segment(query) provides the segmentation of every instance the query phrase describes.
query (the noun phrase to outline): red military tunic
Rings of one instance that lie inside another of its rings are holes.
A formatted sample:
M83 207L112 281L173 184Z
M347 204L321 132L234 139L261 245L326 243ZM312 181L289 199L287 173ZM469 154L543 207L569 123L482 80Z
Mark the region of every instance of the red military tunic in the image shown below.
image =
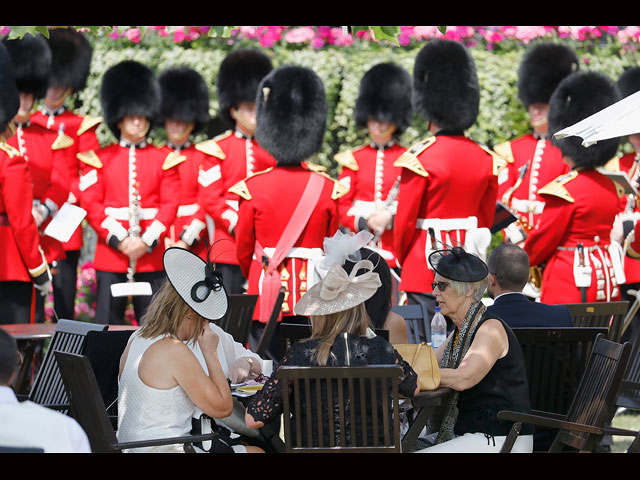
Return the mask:
M545 205L544 198L539 194L539 190L559 176L569 171L569 166L563 162L561 151L551 143L549 139L540 138L531 133L510 141L497 145L493 148L497 153L507 160L507 166L499 172L498 181L499 185L498 198L520 217L520 221L512 224L505 230L505 234L513 243L519 243L522 239L519 227L527 232L536 225ZM524 170L524 175L520 178Z
M30 282L36 277L46 272L47 265L44 257L39 249L40 243L40 238L36 224L32 214L32 208L33 188L28 165L16 149L4 143L0 143L0 246L0 281L15 281Z
M335 157L336 161L343 167L338 180L350 190L338 200L340 220L340 224L354 232L366 229L366 220L376 209L387 208L394 215L397 205L397 184L402 168L393 165L398 157L405 152L406 148L392 141L386 148L378 149L375 145L369 144L339 153ZM392 268L397 266L396 256L393 244L393 231L389 228L381 236L376 246ZM389 197L395 184L396 187Z
M136 185L139 196L138 220L141 228L140 235L147 245L164 244L164 238L175 218L179 204L180 180L176 166L180 162L168 155L168 151L144 144L139 148L124 146L113 144L95 152L87 152L80 155L81 160L92 167L80 178L81 205L87 212L87 220L97 234L98 240L95 252L94 263L96 270L125 273L129 266L129 258L108 244L113 235L119 242L128 236L130 225L129 209L133 204ZM136 272L151 272L163 270L162 258L165 248L155 246L150 253L145 254L137 260Z
M444 248L442 242L448 245L464 245L466 249L484 255L491 239L490 229L495 214L497 191L497 163L490 152L464 136L436 135L416 144L397 160L396 165L402 167L402 172L397 210L394 222L394 243L398 260L402 268L400 290L407 292L430 293L434 274L428 262L428 256L432 251ZM433 245L428 228L433 228L437 244Z
M80 175L83 167L77 156L78 153L98 150L100 145L96 134L96 130L102 121L101 117L86 116L77 114L62 107L54 112L50 112L43 107L40 111L34 113L31 117L32 122L55 132L63 131L65 135L71 138L74 144L69 147L70 153L67 159L69 161L70 193L67 200L70 204L79 205L80 192L78 187ZM83 242L82 228L80 225L73 234L68 242L63 243L65 251L78 250L82 248Z
M33 192L34 204L43 204L49 209L52 215L61 207L68 198L70 190L69 163L68 157L72 154L68 137L59 134L33 123L29 123L25 126L17 126L16 133L6 142L17 149L28 163L33 185ZM62 242L42 234L50 220L46 220L39 228L41 235L40 242L49 263L66 258Z
M581 303L581 291L574 276L574 263L576 259L576 248L579 243L583 243L585 260L592 268L590 285L587 290L587 302L620 300L620 294L611 255L608 250L612 225L620 207L620 195L615 183L594 169L574 169L542 188L539 193L544 196L546 205L537 227L530 234L525 242L524 247L530 258L530 265L543 267L540 302L554 304Z
M240 133L229 130L213 139L201 143L196 147L207 155L203 162L198 180L201 186L201 204L211 224L210 231L214 231L213 236L214 243L223 240L224 245L220 247L221 254L217 257L216 262L227 264L238 265L238 260L235 249L235 241L233 232L238 220L238 197L228 192L230 188L252 174L266 169L275 165L275 160L264 150L257 143L254 138L249 138Z
M200 205L199 195L200 191L198 180L201 166L207 155L190 142L189 142L180 149L174 149L169 146L164 147L168 154L172 156L177 160L185 159L176 166L180 179L179 205L175 220L170 227L167 237L176 242L181 239L190 246L192 251L206 260L207 249L203 237L206 233L205 215L204 210Z
M271 256L302 195L310 175L321 175L324 179L321 195L303 231L285 260L278 268L283 285L286 289L282 312L284 317L293 315L293 308L301 296L315 281L313 265L321 261L324 238L333 236L339 227L338 206L337 199L346 192L346 188L326 174L312 170L303 161L302 165L271 168L245 179L230 190L240 196L240 201L236 231L237 253L240 267L248 282L247 294L260 294L264 266L254 255L256 240L260 244L267 254ZM258 320L260 309L257 304L254 314L254 319Z

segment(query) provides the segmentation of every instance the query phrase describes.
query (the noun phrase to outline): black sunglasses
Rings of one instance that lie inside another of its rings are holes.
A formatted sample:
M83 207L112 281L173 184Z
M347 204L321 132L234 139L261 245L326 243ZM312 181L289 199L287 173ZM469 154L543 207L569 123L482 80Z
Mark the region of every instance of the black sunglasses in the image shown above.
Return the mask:
M441 282L434 282L430 285L432 285L432 289L435 290L436 288L437 287L439 291L443 292L449 284L449 282L439 281Z

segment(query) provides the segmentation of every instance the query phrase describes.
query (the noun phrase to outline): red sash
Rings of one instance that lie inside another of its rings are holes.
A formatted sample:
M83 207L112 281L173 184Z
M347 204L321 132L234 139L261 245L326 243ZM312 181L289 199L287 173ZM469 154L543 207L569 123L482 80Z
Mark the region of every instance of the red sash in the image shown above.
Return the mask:
M281 280L277 268L285 258L303 231L318 201L323 187L324 181L320 175L311 174L301 198L292 215L275 248L275 252L271 258L265 253L263 247L256 240L255 247L255 257L260 262L267 262L262 283L259 318L260 322L267 323L281 287Z

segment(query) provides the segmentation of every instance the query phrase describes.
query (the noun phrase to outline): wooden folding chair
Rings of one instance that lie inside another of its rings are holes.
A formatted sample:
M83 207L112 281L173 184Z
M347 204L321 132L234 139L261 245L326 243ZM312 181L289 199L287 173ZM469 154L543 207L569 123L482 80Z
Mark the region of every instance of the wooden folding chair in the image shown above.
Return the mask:
M219 321L218 325L226 332L232 335L237 342L243 345L248 344L254 312L259 295L235 294L228 295L229 307L226 315Z
M257 354L262 358L267 357L267 351L271 343L276 327L277 327L281 312L285 294L284 288L281 289L278 295L268 322L262 333L257 345L255 352ZM281 359L271 358L271 360L278 361Z
M280 367L276 374L292 394L283 396L283 411L285 446L286 453L328 453L332 452L373 453L401 453L401 443L399 421L399 379L402 373L401 366L390 366L294 367Z
M640 411L640 341L636 341L632 349L629 362L623 377L616 400L616 407L626 408L631 410Z
M59 366L61 374L70 402L71 414L83 428L86 433L94 453L120 453L124 450L128 449L177 444L191 445L192 443L216 439L219 434L215 433L128 442L118 442L114 429L107 414L94 373L89 360L86 356L59 352L54 352ZM144 409L144 404L139 406Z
M631 348L629 342L622 345L607 339L600 333L594 342L588 364L567 414L561 415L534 410L529 414L519 412L507 411L498 412L497 419L514 422L514 429L518 423L557 429L558 431L548 451L552 453L570 450L582 452L595 452L605 433L624 434L617 429L606 428L614 413L616 394L628 362ZM509 438L514 436L512 431Z
M31 401L53 409L65 411L68 409L68 399L54 354L55 352L82 353L88 332L95 331L105 331L109 325L94 324L77 321L61 319L57 323L54 334L30 392L27 398Z
M615 301L613 302L601 302L570 304L564 304L569 310L575 327L607 327L608 331L607 338L615 342L620 342L623 334L623 322L629 308L629 301Z
M424 305L412 304L408 305L393 305L390 310L400 315L404 318L407 325L408 338L408 342L414 344L423 343L421 342L431 343L431 336L430 325L427 311Z

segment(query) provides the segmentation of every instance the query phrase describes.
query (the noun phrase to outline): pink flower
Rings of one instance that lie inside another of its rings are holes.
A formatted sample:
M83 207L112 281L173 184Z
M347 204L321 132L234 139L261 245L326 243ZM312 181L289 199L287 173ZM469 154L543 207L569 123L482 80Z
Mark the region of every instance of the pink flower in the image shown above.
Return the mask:
M128 29L126 32L126 36L128 40L134 43L139 43L141 36L140 30L136 28L131 28L133 29Z
M353 37L349 34L345 34L341 28L331 28L331 39L332 37L331 43L337 46L349 46L353 44Z
M295 28L286 33L284 38L287 43L305 43L309 42L314 39L315 34L313 30L309 27L298 27L300 28Z
M443 37L442 33L438 30L437 26L415 26L413 29L413 34L416 40L423 40L432 38L437 37Z
M626 28L621 30L617 33L617 37L620 42L624 44L635 41L637 42L640 37L640 26L627 26Z
M315 49L320 49L324 46L325 42L323 38L319 36L315 36L311 42L312 47Z

